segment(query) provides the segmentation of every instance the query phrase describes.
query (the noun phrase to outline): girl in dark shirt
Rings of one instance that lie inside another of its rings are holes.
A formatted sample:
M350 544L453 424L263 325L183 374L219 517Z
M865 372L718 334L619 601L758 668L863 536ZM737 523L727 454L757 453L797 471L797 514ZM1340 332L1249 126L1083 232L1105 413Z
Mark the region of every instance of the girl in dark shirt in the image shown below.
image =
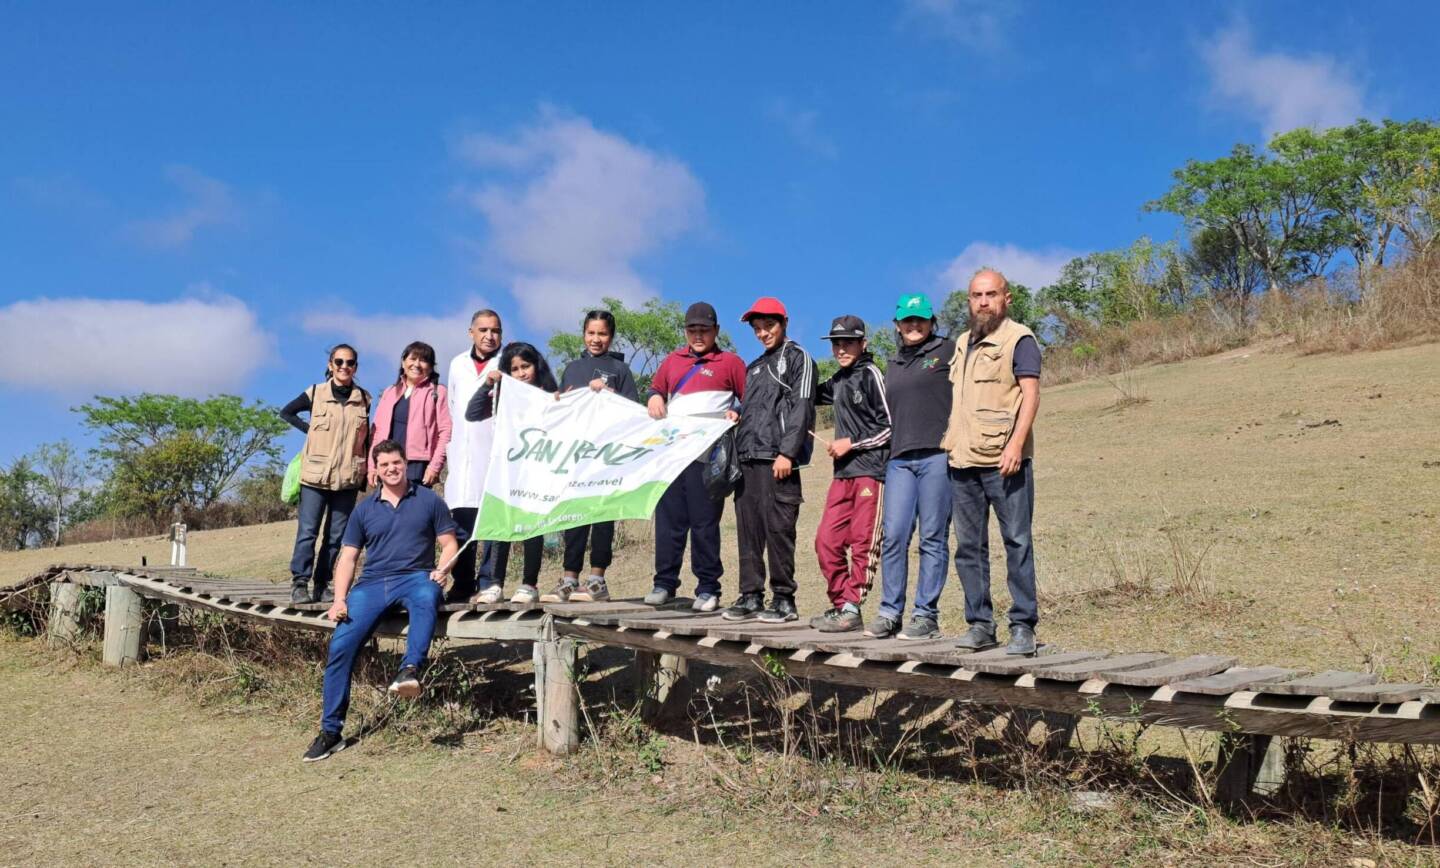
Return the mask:
M514 341L502 350L498 370L489 371L485 382L474 394L466 409L466 421L478 422L489 418L495 413L499 398L502 371L518 380L551 393L559 391L556 380L547 361L532 344ZM544 537L540 535L522 541L524 559L522 585L510 599L516 603L536 603L539 599L538 581L543 555ZM495 542L496 554L492 585L480 589L470 602L479 604L499 602L507 570L511 543Z

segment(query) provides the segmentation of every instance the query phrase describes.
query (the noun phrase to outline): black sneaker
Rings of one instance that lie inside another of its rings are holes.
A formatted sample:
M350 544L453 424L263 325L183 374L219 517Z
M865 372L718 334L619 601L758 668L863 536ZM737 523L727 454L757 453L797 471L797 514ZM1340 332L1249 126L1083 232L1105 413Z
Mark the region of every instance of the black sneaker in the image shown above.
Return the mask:
M813 617L808 621L810 628L823 629L822 625L829 621L833 621L838 615L840 611L838 608L833 608Z
M754 593L740 594L734 604L722 611L722 619L730 621L740 621L752 619L764 609L763 595Z
M883 615L878 615L871 625L864 630L863 634L866 638L887 639L896 635L900 628L899 619Z
M818 624L812 621L812 625L819 631L829 633L852 632L862 629L864 625L860 612L843 609L836 609L826 613L820 619Z
M328 604L334 602L334 595L333 586L327 585L317 593L314 596L317 602Z
M783 623L798 620L798 612L792 596L776 595L768 606L758 614L757 620L763 623Z
M413 699L419 696L421 692L418 669L414 666L404 666L400 670L395 679L389 686L389 692L407 699Z
M957 641L957 647L964 650L979 651L995 647L998 643L993 627L989 627L984 624L977 623L970 625L968 631Z
M938 638L940 633L936 619L925 615L912 615L911 620L897 637L902 640L912 640L917 641Z
M307 580L300 580L292 583L292 589L289 601L293 604L310 604L313 600Z
M1033 629L1027 625L1015 624L1010 627L1010 640L1006 649L1007 655L1028 656L1033 656L1037 650L1035 637Z
M322 731L314 740L302 757L302 761L307 763L321 761L346 748L347 743L344 737L339 733Z

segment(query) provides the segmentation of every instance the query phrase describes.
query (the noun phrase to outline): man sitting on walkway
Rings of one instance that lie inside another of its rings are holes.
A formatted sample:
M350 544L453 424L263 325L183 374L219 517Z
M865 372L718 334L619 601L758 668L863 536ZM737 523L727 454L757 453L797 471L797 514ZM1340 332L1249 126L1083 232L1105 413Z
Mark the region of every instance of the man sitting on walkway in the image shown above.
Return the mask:
M444 501L430 489L407 482L406 461L401 445L390 439L374 445L372 455L381 487L355 507L345 533L334 575L334 602L324 617L337 623L330 644L323 682L323 714L321 731L303 757L304 762L323 760L347 746L342 731L350 696L351 677L357 655L387 611L400 604L409 614L405 653L397 676L388 688L391 693L408 699L421 693L419 673L429 650L447 571L435 568L435 543L440 541L442 562L449 567L458 551L456 525ZM360 549L368 550L363 574L351 589Z

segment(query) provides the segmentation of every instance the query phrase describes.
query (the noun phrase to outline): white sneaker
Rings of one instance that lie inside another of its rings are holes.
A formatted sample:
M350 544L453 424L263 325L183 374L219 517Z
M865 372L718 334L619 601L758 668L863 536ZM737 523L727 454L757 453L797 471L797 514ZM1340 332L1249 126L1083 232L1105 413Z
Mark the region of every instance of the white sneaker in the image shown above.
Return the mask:
M713 612L717 610L719 603L719 596L711 594L699 594L694 600L691 607L693 611L705 613Z
M540 595L538 588L528 585L522 585L510 599L510 603L527 604L532 604L537 603Z
M488 605L501 602L503 598L503 588L499 585L492 585L483 589L471 597L469 602L473 604L482 605Z

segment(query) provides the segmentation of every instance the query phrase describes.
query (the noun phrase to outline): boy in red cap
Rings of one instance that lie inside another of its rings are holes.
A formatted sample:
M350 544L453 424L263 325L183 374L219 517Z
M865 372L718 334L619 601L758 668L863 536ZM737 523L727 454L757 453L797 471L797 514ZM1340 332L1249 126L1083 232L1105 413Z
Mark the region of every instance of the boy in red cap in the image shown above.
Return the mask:
M834 439L826 447L834 462L834 474L814 544L832 608L811 620L811 626L823 632L859 631L864 625L860 609L879 564L882 487L888 461L891 423L883 376L867 349L865 322L858 317L846 315L835 319L826 337L841 368L817 389L817 404L834 406Z
M815 416L816 365L807 352L785 335L788 319L784 305L777 299L763 296L741 318L750 325L765 351L748 366L736 439L736 451L741 463L742 477L737 502L737 526L740 558L739 599L722 613L726 620L758 619L768 623L781 623L799 618L795 603L794 558L799 507L803 501L798 468L809 462L812 447L810 434ZM768 607L764 602L767 560L772 596Z

